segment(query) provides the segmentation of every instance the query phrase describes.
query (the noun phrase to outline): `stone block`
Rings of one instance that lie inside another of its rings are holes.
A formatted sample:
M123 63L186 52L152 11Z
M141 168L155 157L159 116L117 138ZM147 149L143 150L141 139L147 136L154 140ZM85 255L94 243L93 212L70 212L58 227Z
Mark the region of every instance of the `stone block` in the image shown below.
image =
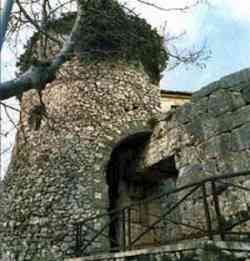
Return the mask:
M250 82L242 91L242 95L244 100L248 103L250 103Z
M239 85L243 82L249 81L250 79L250 68L246 68L246 69L241 70L231 74L225 76L220 79L221 87L227 88L231 88L235 86Z
M232 147L232 143L231 134L227 133L229 134L222 134L218 136L212 138L206 143L205 148L205 154L208 159L214 158L221 159L228 153L231 151Z
M206 117L206 115L208 111L208 97L203 97L205 98L202 98L198 100L194 103L192 103L192 108L191 113L192 113L191 117L195 118L196 117L204 117L202 118Z
M185 104L176 110L176 120L181 123L184 124L191 121L192 113L192 105L191 103L187 103Z
M190 123L186 125L185 124L185 129L189 134L189 135L193 137L194 140L203 140L204 138L204 133L202 125L202 120L201 118L197 118L195 119Z
M236 110L241 107L243 107L246 103L241 94L242 93L236 92L229 92L230 98L231 98L232 106L232 110Z
M246 106L245 106L234 112L230 114L227 120L231 125L231 128L234 129L248 122L250 122L250 105ZM221 120L222 120L224 123L226 119L223 118L228 116L226 115L224 115Z
M195 154L197 154L194 147L190 146L192 147L186 147L182 148L180 152L178 153L178 157L176 154L176 166L179 170L180 169L188 165L193 162L197 161L198 160L194 157L198 156Z
M203 165L201 164L198 163L184 167L182 167L179 171L179 176L177 182L177 187L180 187L186 185L190 183L196 182L204 178L204 172Z
M233 108L233 103L231 98L229 94L224 90L218 90L218 91L210 95L208 102L208 113L214 117L217 117L229 111L232 111L234 107Z
M248 151L241 151L243 152L239 152L233 153L231 155L230 162L228 162L232 167L232 171L235 172L249 171L250 167L250 152Z
M212 93L216 91L219 87L219 82L217 81L214 82L202 88L193 94L192 97L191 102L197 102L195 101L199 100L204 97L208 96Z
M248 68L241 70L240 73L241 78L243 82L249 82L250 80L250 68Z
M205 140L207 140L212 137L218 134L219 127L220 123L220 120L216 118L212 117L207 117L202 120L202 128L204 132L204 136ZM223 125L224 128L227 125ZM229 129L231 125L230 123L229 127Z
M250 123L247 123L241 127L234 130L233 129L232 136L232 146L233 146L232 150L234 151L238 151L245 150L250 148Z

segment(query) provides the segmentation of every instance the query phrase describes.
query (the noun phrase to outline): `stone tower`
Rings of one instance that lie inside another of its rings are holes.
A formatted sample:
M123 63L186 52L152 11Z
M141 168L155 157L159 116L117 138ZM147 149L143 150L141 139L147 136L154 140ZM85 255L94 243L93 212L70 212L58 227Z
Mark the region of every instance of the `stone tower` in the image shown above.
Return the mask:
M21 117L11 161L5 180L1 200L0 228L1 256L12 255L18 260L36 260L36 258L62 257L71 256L75 253L77 230L77 223L89 221L81 233L87 246L84 252L109 250L111 243L109 239L113 232L109 225L111 217L107 213L118 208L120 203L117 194L124 190L114 169L120 169L110 165L123 165L132 176L136 171L134 167L137 160L137 154L150 131L148 122L160 110L160 92L157 84L160 78L160 73L164 67L167 56L162 44L162 38L144 20L125 12L116 0L100 0L98 1L87 1L82 17L84 26L81 33L75 39L74 53L60 69L55 80L39 93L33 90L26 93L21 97ZM66 18L52 22L49 29L64 37L75 16L71 14ZM22 69L26 69L30 62L32 54L36 55L39 41L36 35L31 40L32 45L22 57ZM101 231L105 234L96 242L95 237L96 231ZM122 145L121 153L124 157L116 158L115 154L121 154L116 149ZM54 45L49 42L49 56L54 50ZM90 219L97 215L105 215L98 219ZM127 142L132 149L123 149ZM121 29L116 23L125 25ZM112 155L113 163L109 164Z
M42 92L42 104L36 91L30 91L22 97L20 126L17 135L11 163L5 181L5 189L1 201L4 220L1 225L3 232L1 236L2 252L9 251L21 256L26 260L32 260L36 255L41 256L47 254L62 256L70 256L75 246L75 224L98 214L105 214L110 206L106 176L106 170L112 152L116 145L129 136L137 134L146 134L150 131L147 122L159 111L160 103L159 90L158 86L151 84L142 67L133 66L124 61L118 61L114 62L106 60L101 62L80 63L78 59L74 58L63 66L58 75L57 79ZM100 229L107 221L107 217L97 221L93 221L85 236L91 241L92 231ZM104 239L94 247L109 247L108 239Z

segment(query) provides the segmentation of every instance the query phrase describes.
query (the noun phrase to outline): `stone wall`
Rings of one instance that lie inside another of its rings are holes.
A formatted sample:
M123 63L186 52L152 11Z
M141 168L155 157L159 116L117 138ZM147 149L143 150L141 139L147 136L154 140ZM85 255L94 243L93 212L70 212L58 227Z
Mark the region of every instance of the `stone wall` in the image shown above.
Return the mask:
M10 166L4 181L4 190L1 196L1 208L0 235L2 256L12 255L16 256L16 260L33 260L37 257L50 256L71 256L75 246L75 229L74 224L82 221L92 216L107 212L109 205L106 180L106 167L113 149L118 143L128 136L137 133L148 131L147 121L160 111L160 93L158 87L151 84L143 69L123 62L91 62L84 65L76 59L66 63L60 71L56 80L42 91L42 104L36 91L30 91L22 97L21 106L22 110L20 124ZM98 221L89 223L90 230L85 231L84 240L91 240L95 231L100 229L108 221L107 217ZM109 239L102 237L90 247L93 252L95 248L109 249Z
M107 213L109 206L108 186L106 182L106 169L113 150L128 137L140 133L149 133L154 125L153 133L142 156L139 174L153 176L152 169L159 174L156 166L161 166L162 162L175 161L170 164L162 164L167 168L171 165L174 172L176 167L178 172L177 187L201 180L208 177L235 172L250 170L250 69L246 69L215 82L195 93L190 103L159 116L160 106L160 93L158 87L151 84L142 68L122 62L103 61L84 64L75 59L66 63L60 71L56 80L42 91L42 100L35 91L30 91L22 97L21 106L22 110L19 128L10 166L2 186L0 198L0 250L1 258L11 256L15 260L34 260L47 257L60 258L73 255L75 244L75 224L95 215ZM229 223L245 213L249 214L250 204L250 194L233 187L227 187L219 192L222 212L228 215L230 220L223 220ZM197 191L171 215L179 222L205 228L205 214L202 210L201 191ZM108 215L104 218L90 221L83 235L85 242L93 243L86 251L109 251L108 226L104 231L106 235L99 237L97 241L92 241L97 230L101 230L108 221ZM189 235L192 230L173 226L168 227L168 222L163 220L164 228L158 235L162 244L176 235ZM167 191L175 186L175 177L169 182L168 172L162 173L157 191ZM159 201L152 207L161 206L156 212L164 213L168 203L180 199L181 194L176 197ZM234 184L250 187L249 175L242 178L232 180ZM211 188L207 186L207 198L210 209L214 208L211 198ZM213 228L217 225L214 210L211 210ZM242 232L249 228L249 223L239 228ZM141 176L142 181L147 176Z
M143 164L145 168L151 168L159 162L166 160L173 156L179 173L176 186L180 187L193 182L197 182L205 178L225 174L250 170L250 69L246 69L223 78L205 87L193 94L191 102L177 109L161 115L155 127L149 143L146 148L143 160ZM250 197L249 192L226 186L227 187L218 192L222 213L230 219L225 221L229 223L233 220L237 220L242 212L250 216ZM206 225L205 219L205 214L203 210L203 202L199 199L201 195L201 191L198 192L189 197L188 200L179 207L178 212L180 221L185 222L190 225L199 226L202 230ZM250 175L227 181L250 188ZM207 188L209 206L211 213L213 226L216 226L214 208L211 195L211 188L209 185ZM181 228L173 228L176 233L180 232L185 234L189 233L190 229ZM184 195L180 192L179 199ZM240 228L244 231L246 226Z
M202 240L200 241L188 241L178 244L174 244L166 246L151 248L146 249L123 252L112 254L108 254L96 255L74 259L66 260L69 261L100 261L98 260L107 261L111 260L116 261L125 261L129 260L138 261L226 261L250 261L250 248L248 244L244 243L235 242L231 242L211 241Z

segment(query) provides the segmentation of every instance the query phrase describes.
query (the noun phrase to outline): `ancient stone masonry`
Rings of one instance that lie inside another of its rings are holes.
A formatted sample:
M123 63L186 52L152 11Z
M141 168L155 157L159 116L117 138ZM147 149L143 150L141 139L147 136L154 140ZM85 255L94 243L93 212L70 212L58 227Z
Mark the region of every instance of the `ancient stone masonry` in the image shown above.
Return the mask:
M234 171L241 171L249 169L248 152L250 139L249 135L250 108L249 104L250 86L250 69L246 69L237 73L228 76L203 88L199 91L193 94L191 102L179 108L175 111L171 111L162 115L155 129L146 153L145 160L146 167L152 165L165 158L175 154L176 163L180 173L179 174L182 179L181 183L184 184L184 178L187 176L190 182L190 174L194 174L196 169L201 168L206 175L220 173L226 173ZM190 173L188 177L186 173Z
M65 64L58 74L57 79L42 92L42 104L36 91L31 91L24 95L21 103L22 111L18 133L11 164L4 182L4 190L1 196L1 256L13 255L19 260L35 260L36 257L51 256L55 257L70 256L74 250L75 238L74 224L84 220L94 215L107 212L109 206L108 191L106 180L106 168L114 146L128 136L138 133L150 131L146 122L160 111L160 94L158 86L152 85L143 69L122 61L113 63L107 60L99 62L80 63L76 57ZM100 229L107 220L102 219L101 221L93 222L85 233L85 240L90 240L94 231ZM109 250L109 240L105 238L91 248L101 246L105 249Z
M170 206L181 198L183 193L163 197L153 202L149 198L206 178L230 173L250 170L250 68L225 77L205 87L193 94L191 102L164 114L160 114L160 90L149 78L139 60L135 62L109 58L84 60L75 57L64 64L58 73L57 78L39 93L31 90L21 97L21 118L11 162L5 179L0 185L0 259L11 257L13 261L60 260L66 257L76 256L76 224L84 222L81 233L81 243L85 244L84 254L95 253L99 251L121 250L122 237L125 241L124 249L130 248L126 243L129 234L136 248L169 242L178 236L189 236L193 233L192 227L199 226L199 230L204 230L206 223L205 213L202 209L202 191L197 191L171 213L170 219L187 226L176 226L169 222L164 215ZM220 207L226 219L219 219L223 228L244 217L248 216L248 223L237 227L236 232L249 229L250 199L248 194L224 183L215 191L220 200ZM205 197L210 211L212 231L216 230L217 223L212 192L214 187L206 186ZM123 223L115 211L139 201L130 217L130 233L126 234L126 216ZM219 260L227 254L219 252L217 258L206 259L206 254L199 246L188 260L198 260L202 254L206 260ZM163 216L159 227L140 237L141 231L156 221L159 216ZM231 180L235 185L250 187L249 175ZM173 253L167 254L160 252L158 260L182 260ZM144 249L134 258L139 260L152 252ZM101 218L90 219L98 214L107 214ZM244 257L244 261L249 257L249 249ZM127 259L120 254L121 260ZM166 245L163 250L169 249Z
M84 21L72 55L60 69L55 80L39 92L32 90L20 97L21 107L20 122L8 172L0 186L0 261L51 261L84 256L76 260L99 260L94 257L85 257L102 252L119 252L130 249L129 253L110 253L98 259L106 260L149 260L194 261L249 260L249 233L227 239L234 240L240 239L247 242L219 242L218 237L223 241L223 231L232 224L234 232L250 231L250 199L249 195L250 175L234 178L215 187L214 182L204 184L192 194L185 194L180 188L193 182L197 183L207 178L235 172L250 171L250 68L222 78L194 93L191 102L160 115L160 91L157 85L168 58L161 36L142 19L133 16L124 11L117 1L100 1L86 1L86 9L82 14ZM26 70L36 59L36 52L39 47L39 34L35 34L28 49L20 59L20 68ZM66 16L50 23L48 30L56 35L66 36L69 32L75 14L69 14L70 23ZM194 239L194 235L201 241L183 242L174 246L165 244L179 239ZM49 42L48 57L58 48ZM125 25L122 35L117 24ZM184 197L181 205L175 203ZM153 249L152 245L165 245ZM193 233L196 228L203 233ZM232 247L236 253L229 253ZM170 194L177 188L179 192Z
M143 163L145 168L150 168L159 162L168 161L170 157L174 157L176 166L179 173L176 186L180 187L190 183L198 181L208 177L237 172L250 171L250 69L246 69L225 77L205 87L193 94L191 102L177 109L161 115L154 129L151 139L146 148ZM233 220L237 220L243 213L249 216L250 208L250 201L249 194L243 191L238 193L232 186L226 190L222 185L218 192L220 199L221 208L228 220L223 220L224 224L230 224ZM202 204L199 191L178 209L179 220L191 225L195 225L199 224L201 229L205 227L205 214L201 210ZM242 185L249 188L250 184L249 175L240 179L234 179L235 184ZM213 208L211 201L211 187L207 187L208 194L209 208ZM182 234L188 233L189 229L182 229L173 231ZM244 231L250 224L248 223L241 227L241 231ZM212 221L215 217L214 211L212 214Z
M113 254L107 253L100 255L95 255L87 257L83 257L79 259L70 259L66 261L100 261L98 260L107 261L111 260L120 261L126 261L130 260L137 261L200 261L249 261L250 255L250 249L249 244L245 243L233 242L228 242L200 240L201 241L188 241L178 244L174 244L165 246L125 252L115 253Z

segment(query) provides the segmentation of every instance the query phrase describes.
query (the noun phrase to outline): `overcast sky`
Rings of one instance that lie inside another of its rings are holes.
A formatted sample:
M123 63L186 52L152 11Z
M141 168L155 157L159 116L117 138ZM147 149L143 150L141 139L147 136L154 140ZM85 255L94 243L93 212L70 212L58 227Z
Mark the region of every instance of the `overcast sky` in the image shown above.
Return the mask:
M175 44L180 48L186 48L194 46L201 46L205 41L209 50L211 50L211 58L207 61L205 69L201 70L195 67L191 67L179 66L176 70L165 72L164 76L161 82L161 88L173 90L190 91L194 91L223 76L250 66L249 44L250 42L250 0L209 0L211 5L201 5L186 13L167 12L159 11L149 7L139 4L134 0L121 0L121 2L125 2L134 7L136 6L136 11L155 27L160 28L167 22L167 31L175 35L180 33L186 31L185 37ZM16 50L12 50L4 48L2 53L1 62L2 80L6 80L14 76L14 70ZM177 0L151 0L152 3L158 4L163 6L174 7L182 6L193 1ZM7 135L6 138L2 138L2 151L8 148L13 141L14 131L11 135ZM14 127L6 118L2 124L2 133L7 132ZM1 158L6 169L7 156ZM12 100L12 104L16 103Z

